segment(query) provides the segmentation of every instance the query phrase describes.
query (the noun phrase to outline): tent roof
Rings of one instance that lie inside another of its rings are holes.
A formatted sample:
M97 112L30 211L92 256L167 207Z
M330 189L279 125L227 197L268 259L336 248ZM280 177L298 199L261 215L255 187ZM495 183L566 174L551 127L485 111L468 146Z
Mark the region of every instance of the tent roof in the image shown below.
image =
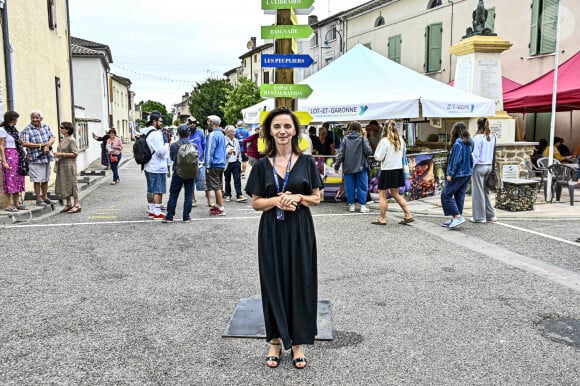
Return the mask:
M506 77L502 76L502 90L504 94L512 90L521 86L521 84L517 83ZM450 86L454 86L454 81L452 81L448 83Z
M510 113L541 112L547 112L551 111L552 107L553 83L554 79L554 70L553 70L522 86L504 94L504 109ZM580 109L580 77L577 72L580 67L580 51L565 62L558 66L557 111L567 111Z
M298 100L298 110L307 111L314 117L314 122L331 121L370 120L375 119L433 117L464 117L493 116L495 112L495 101L456 89L401 65L359 44L319 71L299 83L307 84L314 90L308 98ZM253 112L272 109L274 104L273 100L268 100L243 110L246 123L256 123L246 119Z

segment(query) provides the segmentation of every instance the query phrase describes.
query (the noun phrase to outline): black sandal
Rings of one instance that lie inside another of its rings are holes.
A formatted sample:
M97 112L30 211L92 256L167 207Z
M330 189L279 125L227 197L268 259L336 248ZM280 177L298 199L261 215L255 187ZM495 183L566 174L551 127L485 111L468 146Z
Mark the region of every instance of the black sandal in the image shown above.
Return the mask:
M305 357L302 357L294 358L293 354L293 350L291 350L292 359L292 363L295 368L298 369L304 369L307 365L307 361ZM298 363L304 363L304 366L298 366Z
M266 359L266 365L271 368L276 368L279 366L281 358L282 352L282 347L280 347L279 354L278 356L268 356ZM275 343L271 342L270 344L276 346L281 346L281 343ZM275 362L275 364L273 365L268 364L268 362Z

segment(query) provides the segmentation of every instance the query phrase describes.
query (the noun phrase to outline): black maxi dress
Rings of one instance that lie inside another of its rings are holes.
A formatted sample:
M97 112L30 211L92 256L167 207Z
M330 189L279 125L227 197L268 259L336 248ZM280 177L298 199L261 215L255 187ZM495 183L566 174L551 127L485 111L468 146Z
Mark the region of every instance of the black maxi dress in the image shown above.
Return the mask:
M317 248L313 221L309 207L299 206L295 212L285 211L285 219L280 221L276 219L276 208L263 212L261 217L258 234L258 255L262 302L267 340L280 337L286 350L292 345L313 344L317 331ZM324 187L312 156L300 155L290 172L286 190L294 194L310 195L314 189ZM266 198L277 196L272 164L265 156L253 166L246 185L246 192L250 195L256 195ZM283 186L284 176L277 175L279 186Z

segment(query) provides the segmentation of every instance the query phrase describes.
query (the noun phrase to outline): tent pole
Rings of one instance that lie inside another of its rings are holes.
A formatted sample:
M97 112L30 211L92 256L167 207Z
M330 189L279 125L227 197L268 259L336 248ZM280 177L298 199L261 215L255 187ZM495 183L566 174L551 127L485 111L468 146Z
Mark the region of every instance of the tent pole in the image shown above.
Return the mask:
M556 114L557 90L559 57L559 47L560 25L560 2L558 2L557 19L556 42L555 47L554 64L553 83L552 104L552 108L550 130L550 144L548 165L552 165L553 161L554 149L555 122ZM552 174L548 171L547 180L547 184L546 201L552 201Z

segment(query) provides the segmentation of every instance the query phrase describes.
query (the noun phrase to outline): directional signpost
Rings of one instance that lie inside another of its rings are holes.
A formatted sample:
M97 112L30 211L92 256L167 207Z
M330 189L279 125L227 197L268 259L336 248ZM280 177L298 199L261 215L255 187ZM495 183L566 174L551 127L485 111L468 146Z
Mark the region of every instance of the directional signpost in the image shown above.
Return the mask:
M308 55L294 55L298 49L295 39L309 39L314 32L310 25L298 25L298 21L296 9L301 10L300 14L308 14L313 8L314 0L261 0L262 10L267 12L275 10L277 26L261 26L261 39L275 39L275 55L262 55L262 67L268 67L275 68L275 78L276 84L261 84L260 89L260 95L264 98L275 98L275 106L280 107L284 106L294 111L296 110L296 98L306 98L312 93L312 89L306 84L294 84L294 68L303 68L312 65L313 59ZM309 121L313 118L304 117L304 121Z
M314 62L313 58L309 55L299 54L301 55L274 54L263 54L261 57L261 67L286 68L305 68L310 66Z

